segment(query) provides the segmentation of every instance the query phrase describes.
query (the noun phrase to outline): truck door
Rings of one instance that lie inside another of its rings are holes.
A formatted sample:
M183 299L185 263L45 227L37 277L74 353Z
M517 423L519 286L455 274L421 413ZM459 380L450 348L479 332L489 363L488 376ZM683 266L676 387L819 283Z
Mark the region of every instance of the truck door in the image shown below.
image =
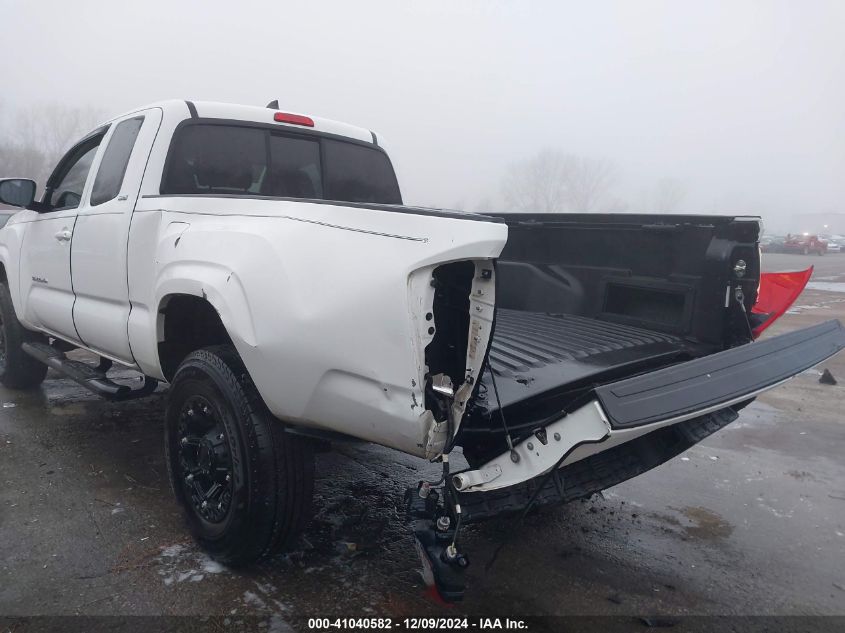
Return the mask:
M127 331L130 308L127 274L127 242L132 215L138 196L145 167L162 118L161 110L156 108L137 112L113 122L103 142L104 149L93 169L94 176L86 204L80 207L73 236L71 263L73 287L76 298L73 310L73 321L81 339L89 348L124 363L134 364Z
M73 320L74 295L70 271L71 241L80 204L90 184L89 174L105 132L104 128L94 132L72 148L61 160L47 182L42 202L43 208L26 229L21 251L20 286L24 320L28 323L70 341L80 342Z

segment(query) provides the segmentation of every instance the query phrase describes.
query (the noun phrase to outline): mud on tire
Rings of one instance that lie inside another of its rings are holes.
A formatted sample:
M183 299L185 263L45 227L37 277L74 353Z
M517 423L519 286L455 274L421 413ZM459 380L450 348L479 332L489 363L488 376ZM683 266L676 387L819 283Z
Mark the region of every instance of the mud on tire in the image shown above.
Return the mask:
M4 386L14 389L30 389L39 385L44 379L48 370L47 366L24 352L21 347L24 342L44 340L42 336L24 328L17 318L8 287L5 282L0 282L0 381Z
M233 347L215 346L192 352L179 366L170 390L165 426L165 449L171 484L177 499L184 508L189 526L195 538L214 558L229 565L244 565L291 546L310 516L314 465L313 449L310 441L284 432L283 424L270 414Z

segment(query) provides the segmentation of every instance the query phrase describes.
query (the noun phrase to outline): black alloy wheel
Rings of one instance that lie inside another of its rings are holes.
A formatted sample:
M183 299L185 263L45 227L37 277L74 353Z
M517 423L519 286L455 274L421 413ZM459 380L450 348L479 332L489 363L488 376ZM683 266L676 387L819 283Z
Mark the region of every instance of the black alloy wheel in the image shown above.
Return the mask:
M226 434L221 415L215 410L214 405L202 396L194 396L184 402L180 410L178 430L180 448L178 456L179 471L178 475L181 480L185 499L189 500L191 508L201 520L211 523L220 523L225 520L232 506L232 482L233 476L230 444Z
M183 506L189 529L200 545L216 559L228 565L247 565L261 558L295 546L298 535L310 516L314 469L313 446L311 440L286 432L284 424L273 416L262 399L235 349L227 344L195 350L183 360L171 382L165 419L165 452L171 484L178 502Z

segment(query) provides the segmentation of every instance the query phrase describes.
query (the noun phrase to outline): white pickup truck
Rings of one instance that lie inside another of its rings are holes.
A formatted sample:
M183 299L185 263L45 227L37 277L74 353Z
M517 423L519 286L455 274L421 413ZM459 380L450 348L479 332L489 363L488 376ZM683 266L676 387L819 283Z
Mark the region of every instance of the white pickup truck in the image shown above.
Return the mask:
M655 215L480 215L404 206L391 162L376 133L347 124L265 108L170 100L116 117L88 134L62 158L36 202L34 181L17 177L0 180L0 203L23 207L0 231L2 347L0 379L8 388L37 388L50 366L107 398L124 399L149 395L160 381L169 383L165 447L173 489L199 542L223 562L242 565L289 545L308 517L315 443L350 436L444 463L441 482L421 482L407 497L422 558L445 597L460 598L464 556L455 546L460 525L502 513L583 497L656 466L733 420L754 396L827 358L845 346L845 335L838 321L752 343L801 291L802 279L760 275L758 218ZM142 379L133 387L107 375L113 363L136 370ZM450 473L448 455L460 445L470 468ZM65 356L78 347L101 357L97 366Z

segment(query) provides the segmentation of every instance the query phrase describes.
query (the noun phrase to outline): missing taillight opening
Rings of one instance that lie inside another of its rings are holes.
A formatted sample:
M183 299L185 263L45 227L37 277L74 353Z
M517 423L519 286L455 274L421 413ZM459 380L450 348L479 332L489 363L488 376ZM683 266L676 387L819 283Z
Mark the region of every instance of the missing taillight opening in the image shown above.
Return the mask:
M464 382L469 333L470 307L470 296L475 267L472 261L462 261L439 266L432 272L432 282L435 290L433 306L433 315L435 331L434 338L424 351L429 376L444 374L451 379L451 384L457 387ZM435 397L432 390L426 393L426 408L438 414L440 409L445 418L445 405L441 399Z
M431 312L425 314L427 325L433 321L435 331L425 348L425 405L437 424L444 426L445 436L439 446L432 446L429 450L431 455L450 451L457 436L465 412L478 388L491 339L495 305L495 268L490 260L471 260L448 263L435 267L431 273L430 283L433 290Z

